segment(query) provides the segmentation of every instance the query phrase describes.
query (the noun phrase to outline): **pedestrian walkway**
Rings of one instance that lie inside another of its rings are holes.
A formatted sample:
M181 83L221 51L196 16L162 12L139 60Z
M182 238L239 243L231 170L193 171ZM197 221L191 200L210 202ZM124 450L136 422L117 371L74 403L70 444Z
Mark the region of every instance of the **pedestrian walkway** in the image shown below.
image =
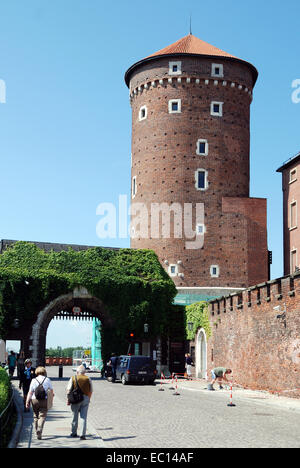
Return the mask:
M88 421L86 441L79 438L70 438L72 417L71 408L67 406L66 401L61 400L56 395L54 398L53 408L48 413L43 432L42 440L38 440L35 433L33 421L33 416L32 409L27 413L23 412L23 403L22 394L18 387L18 381L13 381L18 409L19 417L22 421L19 425L18 433L14 436L16 440L16 448L103 448L104 444L101 438L91 424ZM80 420L79 425L80 428Z
M157 380L155 388L151 386L139 387L124 387L120 384L111 386L96 377L94 381L95 391L91 402L93 410L88 418L87 438L84 442L77 438L70 438L72 414L64 398L68 376L64 379L54 379L58 369L52 369L51 377L54 382L55 395L53 408L49 411L44 428L42 440L37 440L34 429L32 411L24 414L21 392L18 388L18 381L14 380L13 384L21 418L16 425L16 433L13 438L18 443L10 446L20 448L91 448L134 447L134 443L138 443L140 447L158 447L162 439L174 442L174 428L175 420L168 422L161 428L161 422L154 417L151 428L155 427L155 437L151 432L145 434L142 423L139 427L131 418L131 411L126 404L122 404L121 413L119 407L114 407L113 415L103 401L111 400L110 387L113 391L113 400L121 403L124 393L130 397L136 395L135 403L137 408L144 408L150 419L146 402L143 395L151 397L151 408L160 405L162 401L168 405L166 410L172 412L174 402L178 408L184 408L187 402L194 401L193 411L197 411L206 404L211 404L215 401L221 412L228 410L227 406L230 401L230 389L225 386L221 391L216 384L216 392L208 392L207 387L207 381L203 379L187 380L182 378L174 379ZM276 396L267 392L244 389L236 386L233 389L233 402L237 407L230 414L246 415L250 429L256 425L255 419L266 412L266 408L279 410L289 410L293 419L295 413L300 414L300 400ZM209 447L212 439L208 435L205 441L197 436L194 440L195 447L202 443ZM283 426L288 423L289 418L281 419L277 419ZM263 427L269 431L268 420ZM178 394L178 396L168 398L168 394ZM73 372L69 369L65 369L66 374ZM165 393L157 392L161 387ZM266 438L266 444L272 443ZM264 411L257 411L261 407ZM184 409L182 414L187 413Z

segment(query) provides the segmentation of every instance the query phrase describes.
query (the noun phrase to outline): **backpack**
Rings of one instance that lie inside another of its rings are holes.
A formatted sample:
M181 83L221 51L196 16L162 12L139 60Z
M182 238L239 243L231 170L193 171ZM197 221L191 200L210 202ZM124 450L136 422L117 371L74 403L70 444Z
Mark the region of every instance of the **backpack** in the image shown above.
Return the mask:
M45 400L47 395L45 390L43 386L43 383L45 382L46 378L46 376L43 381L40 384L37 379L36 379L39 384L35 391L35 396L37 400Z
M82 402L84 398L83 394L78 384L77 377L75 376L76 383L76 387L75 387L69 392L68 396L68 400L70 404L76 404Z

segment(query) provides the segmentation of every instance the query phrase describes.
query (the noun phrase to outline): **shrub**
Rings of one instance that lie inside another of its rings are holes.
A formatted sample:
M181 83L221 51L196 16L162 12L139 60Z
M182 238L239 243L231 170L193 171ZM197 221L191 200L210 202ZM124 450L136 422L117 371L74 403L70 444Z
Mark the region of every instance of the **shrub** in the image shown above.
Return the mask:
M194 340L197 332L199 328L203 328L205 330L207 337L210 337L212 333L209 319L208 306L208 302L201 302L195 303L186 307L186 332L188 340ZM188 329L188 323L193 323L192 331Z
M0 414L1 414L3 410L4 410L8 403L10 398L10 380L8 375L6 371L2 368L0 368Z
M2 427L0 445L1 448L5 448L9 442L13 430L16 422L15 408L13 407L8 408L8 411L4 413L2 423L4 427ZM10 401L11 397L11 388L10 379L7 373L4 369L0 367L0 415L6 409Z

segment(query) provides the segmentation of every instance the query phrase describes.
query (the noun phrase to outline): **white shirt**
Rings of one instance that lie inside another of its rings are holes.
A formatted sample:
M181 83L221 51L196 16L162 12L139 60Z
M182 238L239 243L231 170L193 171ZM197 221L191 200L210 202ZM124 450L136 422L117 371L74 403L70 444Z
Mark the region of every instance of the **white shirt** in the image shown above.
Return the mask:
M31 381L29 392L32 392L33 396L32 395L32 399L36 399L35 395L35 391L39 385L40 384L43 382L43 387L45 390L47 395L47 390L49 389L53 390L53 387L51 382L49 378L42 375L40 375Z

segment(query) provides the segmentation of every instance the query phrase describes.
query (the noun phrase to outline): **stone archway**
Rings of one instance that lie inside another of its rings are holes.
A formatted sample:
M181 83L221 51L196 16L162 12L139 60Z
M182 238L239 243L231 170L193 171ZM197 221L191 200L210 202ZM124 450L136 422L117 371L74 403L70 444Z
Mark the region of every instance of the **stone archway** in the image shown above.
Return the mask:
M114 325L112 318L111 318L107 309L101 300L89 294L89 293L84 287L80 287L67 294L58 297L48 304L38 313L36 322L33 324L32 329L31 343L30 347L33 364L34 366L41 365L45 365L45 357L46 335L49 324L54 317L60 312L64 310L71 310L75 306L80 306L84 310L88 310L106 326L111 327Z
M204 329L199 329L199 330L196 336L196 377L206 379L207 377L207 339L206 334Z

